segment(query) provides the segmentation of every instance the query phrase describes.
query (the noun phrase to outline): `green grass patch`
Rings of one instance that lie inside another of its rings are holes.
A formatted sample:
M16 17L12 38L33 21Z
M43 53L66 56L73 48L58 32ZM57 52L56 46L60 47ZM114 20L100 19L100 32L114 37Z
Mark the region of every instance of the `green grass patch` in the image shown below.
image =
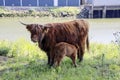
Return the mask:
M90 48L90 53L85 53L83 62L81 62L81 63L77 61L78 67L76 68L72 65L72 61L68 58L64 58L60 66L56 68L52 67L51 69L47 64L47 60L45 52L38 48L37 44L34 44L24 39L20 39L18 40L13 42L7 41L0 41L0 52L1 54L5 54L7 55L3 55L8 57L8 60L6 61L1 61L0 64L0 80L120 80L120 53L117 45L112 43L110 44L105 44L91 43Z

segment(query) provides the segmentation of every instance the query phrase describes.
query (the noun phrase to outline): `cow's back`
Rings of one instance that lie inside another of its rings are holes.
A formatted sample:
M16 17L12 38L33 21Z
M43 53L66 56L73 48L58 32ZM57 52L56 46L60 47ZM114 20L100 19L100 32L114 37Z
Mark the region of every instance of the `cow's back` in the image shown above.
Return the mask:
M88 34L88 26L84 20L75 20L73 21L61 23L55 23L47 24L45 25L49 26L49 30L47 34L45 36L43 40L43 49L46 51L48 51L54 47L56 43L63 42L64 42L75 45L78 44L78 47L81 40L82 42L83 37Z

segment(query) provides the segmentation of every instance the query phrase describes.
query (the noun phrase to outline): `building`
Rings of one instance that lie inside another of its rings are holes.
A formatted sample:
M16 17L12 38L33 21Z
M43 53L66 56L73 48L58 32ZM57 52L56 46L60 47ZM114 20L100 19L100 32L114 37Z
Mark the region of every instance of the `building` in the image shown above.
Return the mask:
M39 7L43 6L41 7L49 6L47 7L60 6L80 6L80 1L82 0L73 0L75 1L71 0L0 0L0 6L30 6L32 7L41 6Z
M88 2L92 3L92 0L0 0L0 6L43 6L41 7L48 6L81 6L79 5L86 3L84 2Z
M94 1L93 5L94 3L93 8L93 16L90 17L97 18L120 18L120 0L94 0Z
M120 0L82 0L85 2L83 4L84 6L79 16L79 17L86 18L120 18Z

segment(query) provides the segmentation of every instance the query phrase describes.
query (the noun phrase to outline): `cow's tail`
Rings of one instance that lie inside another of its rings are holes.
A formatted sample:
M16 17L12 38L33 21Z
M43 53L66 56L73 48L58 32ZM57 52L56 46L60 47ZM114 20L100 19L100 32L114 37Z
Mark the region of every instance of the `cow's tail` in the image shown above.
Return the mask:
M89 34L88 36L89 30L89 24L86 20L85 22L84 20L87 31L87 34L86 45L88 53L90 53L89 50Z
M89 37L87 35L86 46L89 54Z

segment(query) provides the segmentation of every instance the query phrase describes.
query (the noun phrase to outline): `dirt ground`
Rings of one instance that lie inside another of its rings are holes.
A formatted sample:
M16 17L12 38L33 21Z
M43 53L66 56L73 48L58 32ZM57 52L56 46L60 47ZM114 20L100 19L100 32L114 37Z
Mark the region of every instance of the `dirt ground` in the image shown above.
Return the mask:
M4 62L8 60L8 57L2 56L0 56L0 63Z

